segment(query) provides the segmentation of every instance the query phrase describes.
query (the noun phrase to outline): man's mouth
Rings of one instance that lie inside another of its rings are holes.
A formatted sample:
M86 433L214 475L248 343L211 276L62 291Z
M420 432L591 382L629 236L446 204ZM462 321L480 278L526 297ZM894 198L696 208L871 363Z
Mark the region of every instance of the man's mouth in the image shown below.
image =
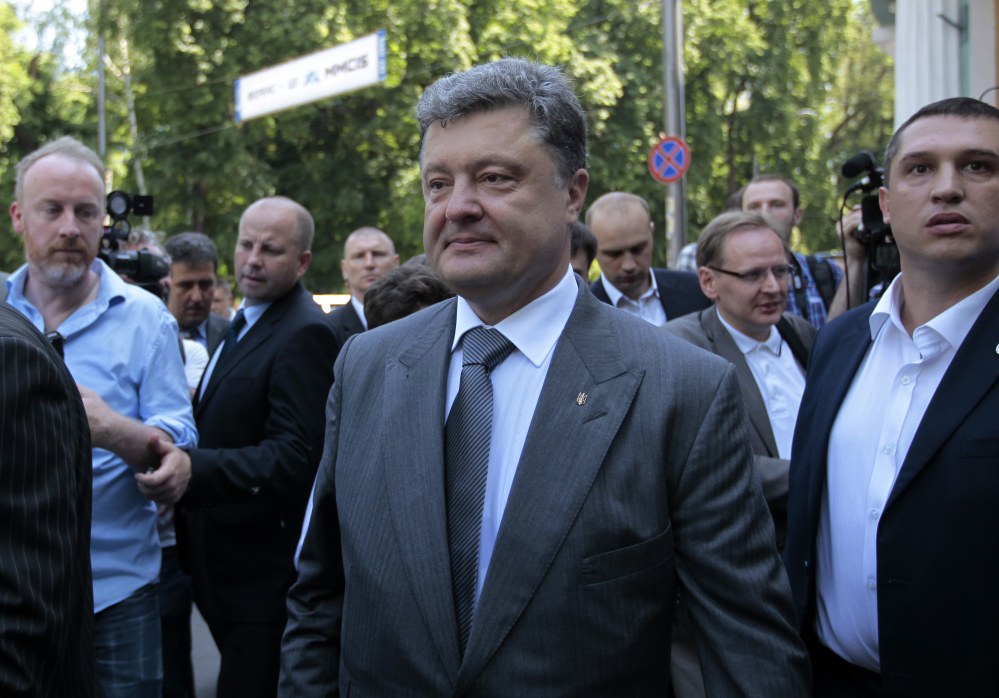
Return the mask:
M971 223L966 217L956 212L945 212L933 215L927 223L927 227L934 232L941 233L951 233L958 232L964 229Z

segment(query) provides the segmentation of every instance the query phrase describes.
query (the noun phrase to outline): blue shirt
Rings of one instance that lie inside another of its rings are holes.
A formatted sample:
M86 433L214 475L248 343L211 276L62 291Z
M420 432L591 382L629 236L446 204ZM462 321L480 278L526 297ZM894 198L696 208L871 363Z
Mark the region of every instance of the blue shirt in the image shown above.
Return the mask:
M817 329L821 328L827 320L827 309L814 279L811 274L806 255L795 252L794 255L800 265L806 298L807 308L803 309L798 306L793 284L789 291L786 308L786 312L794 313L808 321ZM819 259L820 264L828 263L831 268L834 284L837 289L844 276L842 269L833 261Z
M75 381L95 391L115 412L168 432L178 447L186 449L196 446L197 437L186 379L179 349L176 322L162 302L144 290L124 283L104 262L96 259L91 268L100 278L97 299L77 309L57 330L65 338L64 351L66 364ZM93 453L93 499L91 545L95 613L121 601L158 578L160 569L160 547L156 527L156 507L139 492L132 467L109 451L94 448ZM7 279L8 301L44 333L44 316L22 295L28 270L25 264Z

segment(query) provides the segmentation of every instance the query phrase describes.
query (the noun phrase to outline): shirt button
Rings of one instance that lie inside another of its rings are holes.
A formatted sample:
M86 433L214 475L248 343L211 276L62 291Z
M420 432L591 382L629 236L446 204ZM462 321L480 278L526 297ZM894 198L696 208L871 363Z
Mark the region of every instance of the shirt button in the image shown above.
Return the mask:
M867 585L870 590L876 590L877 587L875 579L871 578L867 580Z
M878 519L880 515L880 511L876 509L872 509L870 512L870 515L872 519Z
M885 443L883 447L883 451L887 454L891 454L893 450L893 445L889 443Z
M902 377L901 382L904 385L908 385L911 381L910 377L906 375Z

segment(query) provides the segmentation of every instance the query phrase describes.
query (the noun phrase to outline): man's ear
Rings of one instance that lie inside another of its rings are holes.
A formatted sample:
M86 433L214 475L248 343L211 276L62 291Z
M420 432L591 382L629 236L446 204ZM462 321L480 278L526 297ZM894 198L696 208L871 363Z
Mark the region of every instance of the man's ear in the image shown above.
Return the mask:
M306 272L311 262L311 250L303 250L300 254L298 261L299 265L296 274L296 278L297 280L302 278Z
M573 176L568 186L567 214L566 225L571 225L579 219L579 214L583 205L588 187L588 175L587 170L580 168Z
M19 235L24 235L23 214L17 201L14 201L10 206L9 211L13 229Z
M794 218L793 222L795 226L800 226L801 222L803 218L803 209L800 207L798 207L795 212Z
M702 266L698 270L698 279L700 283L701 289L705 296L714 301L717 299L717 291L715 287L715 280L713 271L707 267Z
M885 223L890 225L889 196L889 191L887 187L881 187L879 190L879 204L883 217Z

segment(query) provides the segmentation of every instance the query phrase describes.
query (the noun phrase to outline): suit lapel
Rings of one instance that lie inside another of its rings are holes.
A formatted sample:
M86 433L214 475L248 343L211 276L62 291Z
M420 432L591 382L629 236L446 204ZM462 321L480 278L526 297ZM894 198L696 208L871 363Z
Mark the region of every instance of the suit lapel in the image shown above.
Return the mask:
M797 425L805 424L818 425L822 431L805 434L795 430L795 443L800 439L807 439L806 453L815 454L804 458L818 463L819 467L810 469L809 474L808 506L810 531L817 530L822 495L826 482L828 447L832 426L859 367L872 341L869 319L875 305L872 301L867 312L857 314L852 320L853 326L845 330L836 345L827 354L827 361L811 362L806 381L806 396L812 391L820 391L818 399L802 400L803 409L807 403L814 411L814 416L799 413Z
M194 412L196 418L209 401L221 382L247 357L271 335L273 325L279 322L302 290L302 286L298 284L284 297L274 302L237 343L235 347L225 359L214 367L204 392L195 406Z
M659 298L667 319L674 319L682 315L673 305L673 300L675 296L674 289L677 283L677 279L656 269L650 271L654 275L659 293Z
M535 593L546 574L579 511L644 376L644 372L627 368L620 355L617 340L598 301L580 287L575 309L558 341L527 437L494 548L456 688L456 694L469 687L498 648ZM581 392L587 396L582 405L577 401Z
M892 503L916 476L999 379L999 292L989 301L956 353L927 408L917 430L886 506Z
M714 343L717 354L735 366L742 389L744 401L752 424L767 450L766 455L777 458L779 454L766 406L751 369L744 355L718 317L717 310L713 306L700 314L702 327L708 339Z
M385 409L384 428L393 430L382 439L388 498L404 564L415 598L438 653L452 681L458 673L459 655L447 533L444 479L444 418L447 374L455 325L456 303L452 301L449 308L440 314L398 355L387 360L383 402Z

